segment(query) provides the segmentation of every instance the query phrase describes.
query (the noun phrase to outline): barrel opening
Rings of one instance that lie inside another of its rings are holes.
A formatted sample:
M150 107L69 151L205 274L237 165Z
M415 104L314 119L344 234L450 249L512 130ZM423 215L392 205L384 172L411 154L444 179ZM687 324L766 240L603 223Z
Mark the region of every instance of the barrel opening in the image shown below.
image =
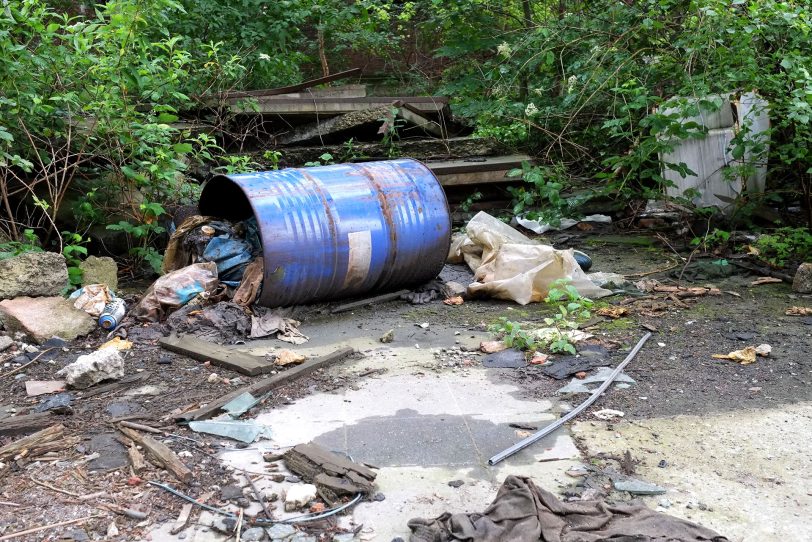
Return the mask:
M224 175L219 175L212 178L203 189L199 202L199 210L202 215L219 217L234 222L242 221L252 217L254 213L251 203L242 188L236 183Z

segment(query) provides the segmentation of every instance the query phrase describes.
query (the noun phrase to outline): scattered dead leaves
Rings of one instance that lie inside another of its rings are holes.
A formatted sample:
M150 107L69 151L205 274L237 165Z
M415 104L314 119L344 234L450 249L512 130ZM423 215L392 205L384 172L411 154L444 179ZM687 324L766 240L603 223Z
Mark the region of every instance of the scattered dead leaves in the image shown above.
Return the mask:
M616 319L628 315L629 311L627 307L620 307L612 306L598 309L596 312L597 315L611 318Z
M784 314L791 316L812 316L812 307L807 307L793 306L788 309Z
M712 357L716 359L725 359L735 361L743 365L748 365L755 362L758 356L764 357L768 357L771 352L771 346L767 344L762 344L756 347L754 346L748 346L743 349L731 352L727 354L714 354Z

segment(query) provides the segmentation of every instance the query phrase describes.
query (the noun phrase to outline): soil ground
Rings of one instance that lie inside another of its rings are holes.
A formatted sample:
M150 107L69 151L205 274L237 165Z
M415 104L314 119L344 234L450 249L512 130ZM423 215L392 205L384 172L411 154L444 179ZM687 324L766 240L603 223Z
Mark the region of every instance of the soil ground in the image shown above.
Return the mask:
M658 330L625 372L637 382L626 390L614 387L589 410L611 408L625 412L624 421L606 425L584 412L574 434L582 453L621 452L624 445L637 457L659 445L631 437L606 442L603 434L623 433L649 421L658 433L689 441L705 438L672 416L692 416L701 422L727 424L727 447L735 447L735 441L760 439L758 423L771 423L766 413L786 413L785 422L808 436L812 370L812 319L784 316L787 307L812 303L793 294L785 283L750 287L753 276L737 275L688 285L717 287L725 293L677 303L672 301L656 316L642 316L631 302L629 317L602 321L589 330L604 344L618 345L611 355L614 367L645 332L642 323ZM113 422L125 418L164 429L166 442L194 471L193 482L183 490L197 499L212 491L209 504L227 506L219 490L235 483L235 466L255 471L263 467L223 459L241 448L233 441L200 435L173 423L169 416L174 410L210 400L255 380L161 350L156 344L161 331L155 327L129 330L135 345L125 358L126 374L151 373L136 385L87 398L75 392L72 415L53 416L70 434L82 436L82 443L34 463L12 462L0 475L0 536L47 524L92 516L88 521L23 537L18 540L105 539L115 540L170 539L165 528L178 516L182 501L142 481L157 479L181 487L167 472L152 468L135 478ZM521 306L501 301L471 300L460 306L446 306L438 301L421 306L392 302L333 316L324 304L295 311L314 348L327 348L338 343L356 343L365 357L316 374L277 391L246 417L271 416L283 436L286 413L328 405L334 396L375 402L370 390L394 377L406 391L433 375L451 386L467 378L499 402L497 393L507 394L517 410L543 404L534 418L543 425L562 398L555 392L567 382L550 379L536 365L518 369L480 369L480 354L450 350L461 343L472 347L491 335L487 327L504 316L529 328L542 326L551 309L543 304ZM458 475L471 481L470 491L451 493L445 482L456 471L414 474L415 467L395 460L381 482L388 500L361 505L355 516L313 529L313 535L329 541L325 533L351 529L367 520L361 539L391 540L393 535L406 536L405 518L438 512L483 510L505 471L486 472L487 446L479 446L472 418L506 427L505 420L481 412L487 405L477 404L475 413L466 412L466 401L453 393L461 418L473 435L476 454ZM594 270L641 275L673 266L677 256L650 237L586 235L568 235L568 242L587 251L595 261ZM16 365L0 367L0 416L23 411L41 399L25 397L25 380L50 380L58 369L106 340L98 334L72 344L52 361L37 363L24 371L24 378L2 377ZM791 534L801 523L795 507L776 508L778 528L761 532L761 538L748 537L732 514L697 518L736 540L804 540ZM728 491L715 493L716 499L744 499L786 494L785 486L766 475L748 474L745 460L738 476L728 476ZM508 466L514 472L531 471L558 481L556 488L563 492L571 481L563 475L574 459L557 466L527 463L529 456ZM772 355L745 367L731 361L712 359L712 355L764 343L772 345ZM411 418L393 419L388 427L408 427L412 419L446 424L442 409L434 411L423 404ZM797 439L779 440L757 453L787 459L798 452ZM685 461L702 462L701 452L671 440L670 461L679 464L672 454L682 454ZM234 347L256 354L291 346L277 341L258 341ZM642 471L647 480L676 487L680 485L647 462ZM495 444L521 434L482 427ZM207 525L190 530L187 540L205 540L214 535ZM393 521L369 532L369 515L393 517ZM139 509L147 519L132 519L111 509ZM376 340L390 329L395 329L395 343L383 346ZM377 440L413 438L409 431L396 435L378 432ZM809 469L791 474L800 481L789 488L809 483ZM618 304L629 296L619 295L600 300L599 306ZM312 438L323 437L336 429L327 425L308 434ZM674 282L670 270L645 277ZM750 424L739 436L734 422L739 416ZM378 450L383 457L408 454L405 450ZM415 494L396 496L399 486L413 486ZM799 505L809 504L809 494L791 495ZM194 514L191 526L205 524L209 519ZM436 453L441 455L448 444L439 436ZM685 469L698 479L708 474L701 469ZM341 422L345 428L358 425L364 417ZM714 461L715 468L724 474L731 465ZM106 537L113 521L120 535ZM571 404L578 404L585 396L565 398ZM731 506L718 501L711 506L718 510ZM0 446L19 437L0 437ZM428 330L415 325L429 322Z

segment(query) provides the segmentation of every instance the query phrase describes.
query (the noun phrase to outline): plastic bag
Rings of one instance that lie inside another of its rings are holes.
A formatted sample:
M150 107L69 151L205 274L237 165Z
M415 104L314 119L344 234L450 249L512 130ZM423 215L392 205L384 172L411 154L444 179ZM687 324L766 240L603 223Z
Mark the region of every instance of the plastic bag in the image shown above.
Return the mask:
M479 212L467 225L465 239L459 238L452 241L450 259L464 259L474 273L475 282L468 287L469 294L512 300L522 305L543 300L547 295L552 283L560 279L568 279L581 295L593 299L611 295L610 291L597 287L580 268L573 255L573 250L558 250L530 239L506 224L484 212Z
M114 293L104 284L87 285L73 293L68 299L74 302L74 308L82 310L97 319L102 313L106 304L112 301L115 297Z
M184 305L201 293L214 291L219 285L217 266L214 262L206 262L191 265L167 274L157 279L147 292L132 314L140 321L161 321L170 313Z

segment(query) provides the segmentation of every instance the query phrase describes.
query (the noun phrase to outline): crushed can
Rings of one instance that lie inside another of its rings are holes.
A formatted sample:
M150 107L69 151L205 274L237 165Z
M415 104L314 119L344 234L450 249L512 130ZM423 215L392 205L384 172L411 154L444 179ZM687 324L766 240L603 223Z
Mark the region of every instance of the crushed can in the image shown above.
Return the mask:
M115 298L104 306L104 308L98 320L99 326L107 330L113 330L121 323L126 313L126 306L124 300L120 298Z

